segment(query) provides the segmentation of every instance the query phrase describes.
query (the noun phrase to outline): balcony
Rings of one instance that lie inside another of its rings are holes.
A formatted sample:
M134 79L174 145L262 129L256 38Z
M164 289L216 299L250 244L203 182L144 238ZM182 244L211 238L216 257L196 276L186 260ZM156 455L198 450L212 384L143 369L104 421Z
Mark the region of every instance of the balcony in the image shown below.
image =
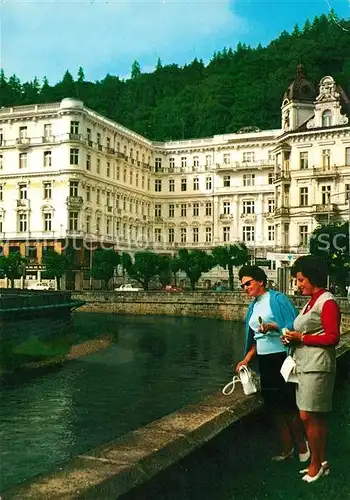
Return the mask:
M154 223L157 224L163 223L163 218L158 216L157 215L154 219Z
M82 139L82 135L80 134L70 133L69 136L69 140L74 141L81 141Z
M25 149L29 147L30 143L30 139L26 137L19 137L21 138L17 138L16 142L19 149Z
M289 172L284 172L280 171L275 173L274 182L286 181L290 181L291 177Z
M241 218L242 222L247 223L251 223L256 221L256 214L252 213L243 213L242 215L241 213Z
M220 220L231 220L233 219L233 215L229 213L223 213L219 215Z
M267 212L263 214L264 219L266 219L268 221L273 221L275 217L275 213L274 211L272 212Z
M321 179L336 177L339 175L338 171L338 167L329 165L325 165L325 166L318 167L314 167L313 170L313 175L318 178Z
M84 201L82 196L68 196L66 200L67 204L70 208L74 207L75 208L80 208L82 205Z
M330 203L328 204L316 204L312 206L313 210L314 216L318 222L329 222L331 218L335 217L334 216L338 215L338 205L334 203Z
M28 209L30 203L28 199L18 199L16 200L17 208L21 208Z
M107 154L115 155L113 154L115 154L115 150L113 148L107 147L106 150Z
M279 207L281 208L276 208L275 212L275 216L277 217L284 216L289 216L289 207Z

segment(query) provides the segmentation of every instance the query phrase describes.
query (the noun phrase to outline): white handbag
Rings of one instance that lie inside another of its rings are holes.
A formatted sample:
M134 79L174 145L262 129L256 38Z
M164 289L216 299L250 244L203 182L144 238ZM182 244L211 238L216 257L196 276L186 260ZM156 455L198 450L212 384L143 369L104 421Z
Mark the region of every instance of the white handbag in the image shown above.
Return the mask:
M237 375L234 376L231 382L229 382L222 390L223 395L230 395L234 392L236 382L241 382L243 389L245 395L250 395L258 391L258 385L256 381L252 371L246 366L242 365Z
M296 364L292 356L288 355L283 363L281 367L280 372L286 382L297 383L298 383L297 375L295 370L296 368Z

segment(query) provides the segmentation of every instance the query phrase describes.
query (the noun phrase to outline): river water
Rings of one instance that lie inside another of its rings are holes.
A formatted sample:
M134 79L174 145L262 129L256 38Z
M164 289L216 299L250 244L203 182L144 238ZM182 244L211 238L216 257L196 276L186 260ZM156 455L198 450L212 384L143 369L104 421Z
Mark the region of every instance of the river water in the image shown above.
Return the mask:
M112 335L114 342L110 347L46 371L37 376L6 381L1 388L2 408L0 426L1 458L1 491L38 474L52 470L73 456L109 441L191 403L197 402L210 393L221 389L232 375L232 360L239 361L243 350L243 324L227 321L191 318L122 316L88 313L76 313L73 317L73 328L79 341L105 334Z

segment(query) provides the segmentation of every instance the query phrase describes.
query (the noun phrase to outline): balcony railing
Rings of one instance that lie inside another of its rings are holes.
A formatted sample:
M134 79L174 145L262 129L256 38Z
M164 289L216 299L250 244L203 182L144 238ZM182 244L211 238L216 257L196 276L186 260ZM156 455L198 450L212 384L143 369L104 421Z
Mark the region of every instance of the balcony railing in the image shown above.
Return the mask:
M338 175L338 167L337 167L333 165L324 165L320 167L314 167L313 170L313 175L317 177L324 177L322 178L329 177L334 177Z
M241 214L241 220L244 222L254 222L256 219L256 214L252 213L245 213Z
M71 206L75 206L80 207L83 203L84 201L82 196L68 196L66 200L68 205Z
M226 220L233 219L233 214L227 213L228 214L223 213L219 215L219 218L222 219Z
M331 204L317 204L313 205L313 208L316 213L321 213L328 214L334 212L338 210L338 205L334 203L329 203Z
M289 207L279 207L281 208L276 208L275 213L276 218L278 216L289 215Z

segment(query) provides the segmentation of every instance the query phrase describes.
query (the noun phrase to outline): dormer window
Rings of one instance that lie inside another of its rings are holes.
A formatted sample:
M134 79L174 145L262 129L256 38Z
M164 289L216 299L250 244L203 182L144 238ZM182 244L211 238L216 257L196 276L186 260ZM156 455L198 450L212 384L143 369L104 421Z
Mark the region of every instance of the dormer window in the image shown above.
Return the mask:
M325 110L322 114L322 127L328 127L332 125L332 114L331 110Z

